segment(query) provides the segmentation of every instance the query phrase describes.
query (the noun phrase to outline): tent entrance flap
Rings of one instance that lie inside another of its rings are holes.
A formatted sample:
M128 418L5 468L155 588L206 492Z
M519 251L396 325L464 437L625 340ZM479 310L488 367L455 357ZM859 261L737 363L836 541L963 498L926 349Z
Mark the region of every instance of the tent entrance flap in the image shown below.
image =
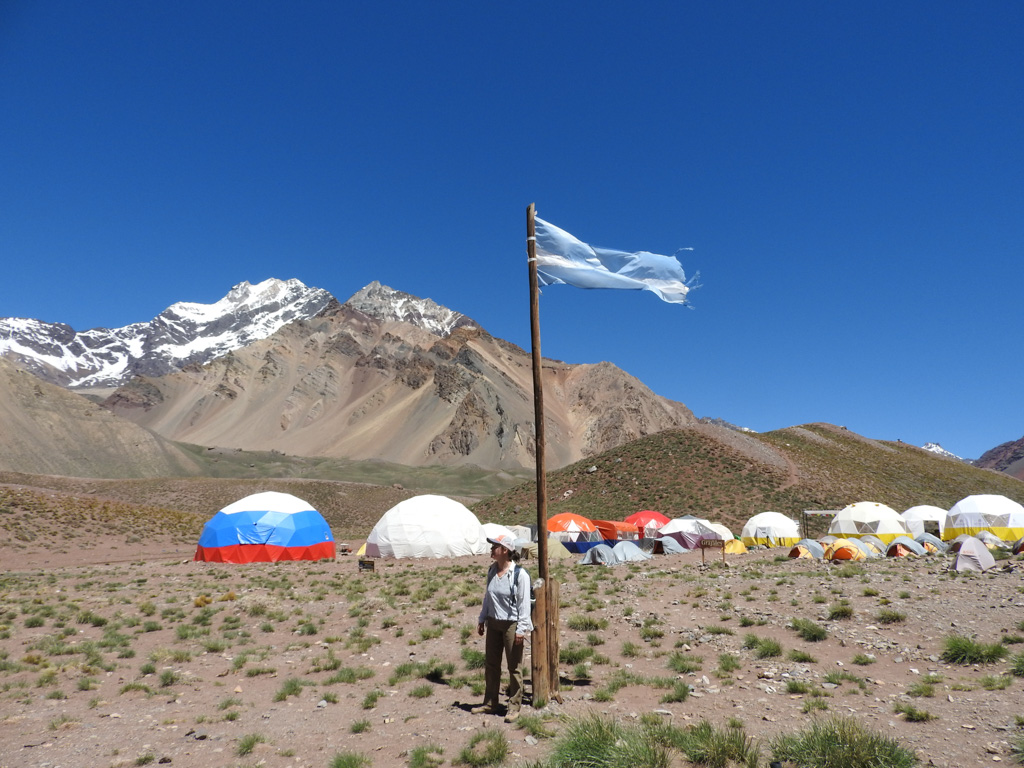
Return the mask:
M251 526L238 528L238 538L240 544L267 544L271 536L274 532L276 526L256 522Z

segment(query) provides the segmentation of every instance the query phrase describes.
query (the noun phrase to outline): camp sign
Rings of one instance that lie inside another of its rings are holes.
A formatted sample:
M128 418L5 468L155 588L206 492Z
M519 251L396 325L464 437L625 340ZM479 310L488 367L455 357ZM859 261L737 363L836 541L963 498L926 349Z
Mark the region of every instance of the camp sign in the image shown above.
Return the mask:
M705 538L700 540L699 545L701 549L702 557L702 566L705 562L705 550L710 549L720 549L723 563L725 562L725 542L723 539L715 538Z

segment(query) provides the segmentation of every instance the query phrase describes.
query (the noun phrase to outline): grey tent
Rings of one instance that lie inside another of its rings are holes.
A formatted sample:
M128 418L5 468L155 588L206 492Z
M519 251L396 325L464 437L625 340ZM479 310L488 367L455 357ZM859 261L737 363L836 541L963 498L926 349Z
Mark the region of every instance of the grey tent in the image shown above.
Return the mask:
M914 540L923 546L928 550L929 545L937 552L945 553L949 548L948 543L944 542L938 537L929 533L925 532L917 535Z
M688 551L675 538L668 536L660 537L657 540L662 543L662 550L663 554L679 554Z
M886 555L890 557L905 556L909 553L918 556L924 556L926 551L923 545L906 536L899 536L889 543L885 551Z
M818 542L812 539L801 539L789 552L789 558L808 557L821 560L824 556L824 547Z
M982 541L989 549L1009 549L1011 545L1009 543L1005 542L992 532L987 530L981 530L976 533L975 537Z
M605 544L601 543L594 546L587 550L582 558L578 563L579 565L590 564L614 565L617 562L612 548Z
M963 533L965 534L960 534L950 541L948 542L949 552L958 553L963 543L964 543L968 540L974 538L969 534Z
M857 537L849 537L845 539L862 551L867 558L879 558L883 553L874 549L874 548L863 542Z
M880 554L886 553L887 547L884 541L877 536L870 534L866 534L859 537L860 541L867 544L876 550Z
M652 559L652 555L645 552L637 546L637 543L632 541L619 541L612 549L617 562L634 562Z
M959 572L968 571L983 572L995 566L995 561L991 553L982 541L973 537L967 537L967 539L961 542L960 547L951 569Z

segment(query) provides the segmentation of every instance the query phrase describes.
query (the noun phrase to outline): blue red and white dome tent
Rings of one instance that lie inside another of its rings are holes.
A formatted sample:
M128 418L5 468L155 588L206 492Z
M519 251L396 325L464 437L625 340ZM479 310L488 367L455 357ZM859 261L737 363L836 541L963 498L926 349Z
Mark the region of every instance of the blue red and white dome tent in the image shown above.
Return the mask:
M306 502L289 494L269 491L250 495L223 508L206 523L200 537L194 560L198 561L240 563L297 560L317 560L335 557L335 544L333 535L323 516Z

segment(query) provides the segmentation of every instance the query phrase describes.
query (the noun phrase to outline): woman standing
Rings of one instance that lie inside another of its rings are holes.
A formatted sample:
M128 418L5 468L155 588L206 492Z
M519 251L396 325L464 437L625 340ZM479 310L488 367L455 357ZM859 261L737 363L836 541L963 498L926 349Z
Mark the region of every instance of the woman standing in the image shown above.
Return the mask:
M485 690L484 703L470 711L479 714L498 714L502 656L504 653L510 677L507 713L504 722L513 722L518 718L522 702L523 686L521 667L526 637L533 629L530 598L530 577L525 568L515 565L519 557L512 536L502 534L490 539L492 563L487 574L487 582L478 623L478 634L482 636L486 633Z

